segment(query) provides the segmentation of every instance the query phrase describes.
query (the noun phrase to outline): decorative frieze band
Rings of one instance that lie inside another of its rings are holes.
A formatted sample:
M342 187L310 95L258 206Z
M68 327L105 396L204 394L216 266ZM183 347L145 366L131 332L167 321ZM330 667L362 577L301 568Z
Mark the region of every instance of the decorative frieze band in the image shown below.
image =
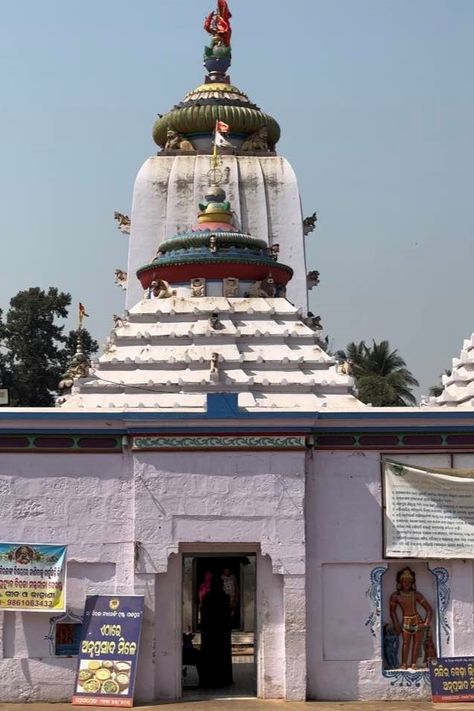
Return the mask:
M314 447L318 449L404 449L434 450L439 449L452 450L470 448L474 447L474 432L440 432L432 431L427 427L424 432L369 432L365 431L357 432L315 432L313 437Z
M122 436L85 434L57 435L34 434L18 432L6 435L0 435L0 452L14 452L18 451L39 452L66 452L97 453L101 452L108 453L122 453Z
M305 435L224 435L220 436L210 435L183 436L177 435L160 435L158 436L134 436L132 446L133 450L207 450L211 451L220 450L296 450L305 449Z

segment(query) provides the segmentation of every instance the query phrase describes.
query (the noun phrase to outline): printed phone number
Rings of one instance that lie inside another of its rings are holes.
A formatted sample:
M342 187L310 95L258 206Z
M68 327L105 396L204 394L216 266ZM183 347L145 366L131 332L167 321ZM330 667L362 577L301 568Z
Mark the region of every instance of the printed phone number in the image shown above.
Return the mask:
M32 600L28 599L26 600L16 599L12 600L10 599L6 601L7 606L26 607L50 607L54 601L48 600Z

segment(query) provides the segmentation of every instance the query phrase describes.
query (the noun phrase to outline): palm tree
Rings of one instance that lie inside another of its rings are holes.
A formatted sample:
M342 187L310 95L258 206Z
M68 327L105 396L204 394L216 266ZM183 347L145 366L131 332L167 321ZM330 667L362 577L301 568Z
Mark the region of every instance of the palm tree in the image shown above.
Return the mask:
M416 399L412 392L412 388L418 386L418 382L407 368L404 360L398 353L397 349L391 350L389 342L385 340L378 343L373 340L372 346L367 346L364 340L358 343L350 342L346 348L347 360L351 362L358 392L359 399L376 407L391 406L407 406L416 404Z

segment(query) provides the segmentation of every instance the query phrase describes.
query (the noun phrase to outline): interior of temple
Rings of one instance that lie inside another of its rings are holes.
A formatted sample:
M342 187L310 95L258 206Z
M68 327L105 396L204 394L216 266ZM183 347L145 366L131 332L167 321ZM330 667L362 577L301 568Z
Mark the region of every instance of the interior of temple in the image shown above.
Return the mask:
M256 695L255 634L256 554L235 553L227 554L201 554L183 555L183 598L182 602L183 618L182 622L183 638L183 696L224 696L243 697Z

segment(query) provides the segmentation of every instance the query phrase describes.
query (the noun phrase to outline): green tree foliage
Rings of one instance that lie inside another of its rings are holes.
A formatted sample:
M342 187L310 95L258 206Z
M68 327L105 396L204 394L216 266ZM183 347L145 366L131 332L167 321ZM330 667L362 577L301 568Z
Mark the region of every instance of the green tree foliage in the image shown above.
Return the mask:
M55 394L60 377L71 354L71 343L74 339L74 335L64 335L64 327L56 320L67 318L71 296L51 286L46 292L37 287L20 292L10 300L10 307L0 325L0 335L2 347L0 366L3 382L10 390L10 406L29 407L48 407L54 405ZM97 351L97 345L84 330L84 340L92 352Z
M3 349L0 352L0 384L6 386L8 378L7 372L6 355ZM4 343L5 326L3 322L3 311L4 310L0 309L0 345Z
M388 341L382 341L377 344L374 339L371 346L367 346L364 341L357 343L349 343L346 350L346 357L351 361L359 398L362 402L371 403L374 407L395 406L406 406L416 404L416 399L412 392L412 388L418 386L418 382L407 368L404 360L398 353L397 349L392 350Z

